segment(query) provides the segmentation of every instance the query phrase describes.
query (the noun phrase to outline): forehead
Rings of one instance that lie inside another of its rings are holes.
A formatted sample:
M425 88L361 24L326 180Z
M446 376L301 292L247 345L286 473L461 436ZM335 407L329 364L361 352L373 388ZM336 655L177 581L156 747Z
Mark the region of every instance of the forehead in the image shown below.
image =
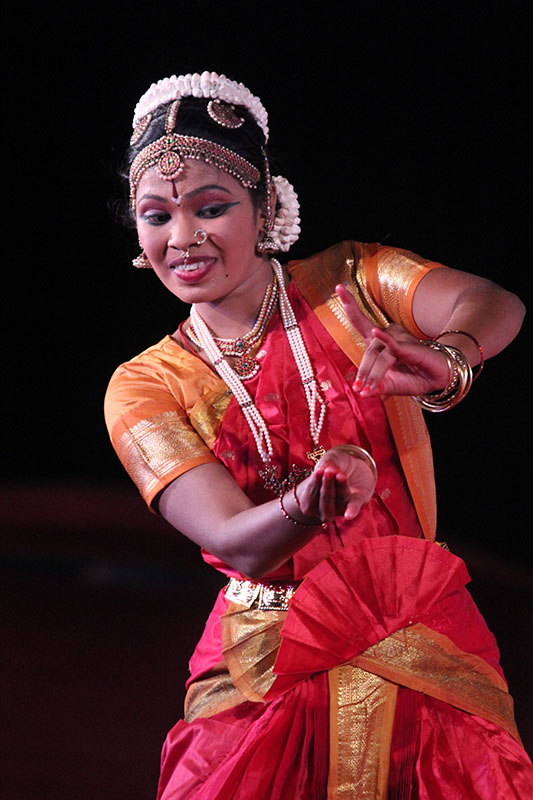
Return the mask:
M155 167L147 169L139 183L136 196L140 197L145 193L154 193L173 196L173 183L178 193L183 195L204 185L212 187L218 186L235 196L248 192L235 178L216 167L201 161L185 158L183 171L172 181L166 180L160 177Z

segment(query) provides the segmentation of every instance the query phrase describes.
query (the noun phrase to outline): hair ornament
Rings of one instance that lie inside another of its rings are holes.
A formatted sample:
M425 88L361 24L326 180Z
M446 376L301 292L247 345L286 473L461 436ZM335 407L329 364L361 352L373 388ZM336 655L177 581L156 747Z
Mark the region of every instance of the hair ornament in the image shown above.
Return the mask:
M130 139L130 146L135 145L141 138L144 134L148 127L152 119L152 115L153 114L149 113L139 120L134 130Z
M266 143L269 134L267 113L259 98L253 95L242 83L238 83L214 72L205 71L201 74L197 73L169 77L154 83L138 102L134 114L133 125L135 129L141 119L153 111L159 106L181 98L188 97L205 98L211 100L219 100L232 106L242 105L247 109L263 132Z
M301 231L299 214L300 206L298 201L298 197L291 183L285 178L281 176L276 176L272 180L276 190L277 203L276 204L276 213L270 233L270 237L274 243L277 251L287 252L290 248L298 239Z
M181 100L178 99L171 103L167 111L165 123L165 132L170 135L174 130L177 116Z
M236 114L234 106L223 102L218 99L214 99L209 101L207 105L207 111L210 117L216 122L223 127L233 129L240 128L244 123L244 118L240 117Z

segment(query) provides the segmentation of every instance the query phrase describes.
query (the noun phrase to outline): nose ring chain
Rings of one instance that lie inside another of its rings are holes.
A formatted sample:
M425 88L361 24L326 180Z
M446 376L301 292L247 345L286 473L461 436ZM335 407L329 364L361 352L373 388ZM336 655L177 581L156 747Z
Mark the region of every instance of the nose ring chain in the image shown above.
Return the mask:
M202 229L197 229L194 233L196 240L183 251L183 255L184 265L188 264L190 256L190 247L194 245L195 246L200 246L206 242L208 235L206 231Z

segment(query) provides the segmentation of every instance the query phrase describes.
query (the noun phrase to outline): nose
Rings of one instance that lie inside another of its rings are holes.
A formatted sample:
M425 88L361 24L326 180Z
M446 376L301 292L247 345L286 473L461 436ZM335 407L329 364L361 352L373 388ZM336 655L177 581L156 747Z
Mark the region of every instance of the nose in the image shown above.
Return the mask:
M176 250L185 251L196 241L194 223L184 214L177 214L172 222L170 233L168 240L168 247Z

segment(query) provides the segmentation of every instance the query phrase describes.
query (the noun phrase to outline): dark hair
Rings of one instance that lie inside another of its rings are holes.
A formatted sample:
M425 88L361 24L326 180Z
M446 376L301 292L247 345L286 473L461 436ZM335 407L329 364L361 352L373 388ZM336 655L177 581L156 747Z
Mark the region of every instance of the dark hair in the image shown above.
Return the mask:
M181 100L174 129L176 133L207 139L225 147L241 156L254 165L261 172L261 178L257 186L248 190L256 208L262 207L266 194L264 170L265 137L262 130L246 108L239 105L235 106L235 113L245 121L240 128L226 128L214 121L207 112L208 101L203 98L188 97ZM170 102L160 106L156 109L146 130L137 142L129 147L120 173L126 184L126 189L129 197L129 170L134 159L148 144L164 136L166 117ZM129 226L135 225L135 220L128 201L124 207L123 220Z

